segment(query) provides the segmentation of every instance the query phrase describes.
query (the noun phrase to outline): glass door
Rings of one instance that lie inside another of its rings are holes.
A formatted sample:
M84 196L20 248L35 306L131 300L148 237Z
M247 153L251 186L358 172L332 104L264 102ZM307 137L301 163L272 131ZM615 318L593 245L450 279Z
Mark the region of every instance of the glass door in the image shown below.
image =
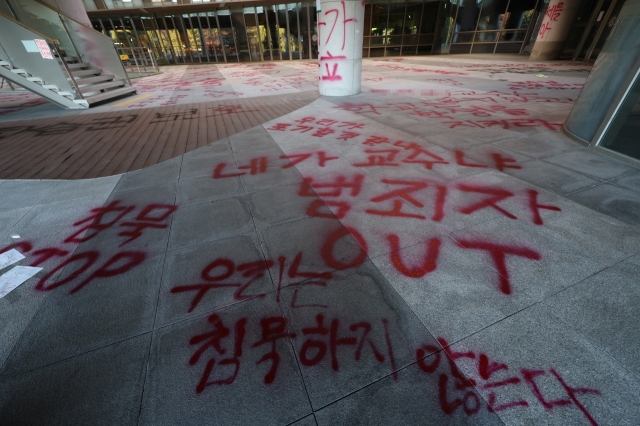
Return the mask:
M640 72L636 72L635 82L632 85L616 114L611 121L609 128L599 144L601 146L636 159L640 160Z
M625 0L602 0L592 6L590 18L588 23L584 27L581 38L576 47L572 59L586 61L595 60L615 23L618 14ZM576 31L575 27L572 32Z

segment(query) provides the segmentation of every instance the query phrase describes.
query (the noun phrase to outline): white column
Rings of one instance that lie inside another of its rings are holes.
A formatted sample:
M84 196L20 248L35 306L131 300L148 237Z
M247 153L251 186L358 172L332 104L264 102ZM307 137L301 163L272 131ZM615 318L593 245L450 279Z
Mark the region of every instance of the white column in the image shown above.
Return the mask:
M558 58L568 37L574 20L581 4L580 0L551 0L548 7L530 56L530 60L554 60Z
M361 81L363 32L364 24L364 0L317 0L316 4L318 9L319 83L319 91L322 96L348 96L360 93Z

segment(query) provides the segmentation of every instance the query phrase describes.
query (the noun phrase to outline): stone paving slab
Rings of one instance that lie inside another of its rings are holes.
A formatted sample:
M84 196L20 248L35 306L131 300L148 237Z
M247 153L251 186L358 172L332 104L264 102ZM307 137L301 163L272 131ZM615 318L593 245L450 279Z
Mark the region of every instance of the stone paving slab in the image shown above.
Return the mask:
M578 64L528 64L519 68L506 60L471 62L448 58L371 61L362 73L381 76L369 92L347 99L322 99L276 119L147 168L108 179L80 181L0 181L0 190L13 204L0 206L2 248L15 247L27 256L19 265L39 265L45 269L0 300L0 423L42 423L44 419L67 424L107 423L112 424L400 424L636 424L640 418L636 402L640 391L634 314L640 261L640 221L616 206L637 202L636 169L576 145L558 131L585 76ZM159 88L208 78L193 70L158 80ZM240 86L260 68L223 69L220 74ZM567 90L561 93L534 79L535 71L547 73ZM250 97L264 88L246 85ZM516 91L537 92L524 100ZM460 72L445 77L433 70ZM300 90L290 79L285 90ZM273 76L260 70L269 85Z
M637 282L640 275L640 257L636 256L636 261L625 260L563 291L553 298L543 303L547 309L602 348L608 355L622 364L636 376L640 376L640 362L637 356L639 342L636 334L638 318L633 307L637 305L640 296Z
M639 414L636 403L639 384L637 378L596 345L586 339L550 314L544 307L537 305L507 319L494 326L451 346L451 352L469 354L460 358L459 369L482 390L483 397L490 400L492 391L496 398L494 407L523 401L527 404L514 405L512 409L495 411L506 424L520 423L571 424L606 423L617 417L624 424L632 424ZM508 381L509 386L492 387L485 384Z
M155 424L198 423L205 420L223 424L288 424L311 413L311 408L305 394L304 387L292 349L287 338L263 341L260 325L261 321L273 319L274 331L282 318L273 294L263 299L255 299L233 306L158 329L154 333L140 420L141 424ZM217 328L216 323L232 331L234 343L217 348L208 343ZM242 351L241 364L237 347L239 339L251 342ZM234 378L232 387L215 381L224 381ZM277 352L277 359L267 356L272 350ZM217 355L226 355L226 363L220 358L216 361ZM238 333L238 326L245 332ZM268 375L275 370L274 377ZM237 357L237 365L232 361Z
M59 424L136 425L138 420L151 334L145 334L100 349L13 377L3 377L0 389L0 421L4 424Z

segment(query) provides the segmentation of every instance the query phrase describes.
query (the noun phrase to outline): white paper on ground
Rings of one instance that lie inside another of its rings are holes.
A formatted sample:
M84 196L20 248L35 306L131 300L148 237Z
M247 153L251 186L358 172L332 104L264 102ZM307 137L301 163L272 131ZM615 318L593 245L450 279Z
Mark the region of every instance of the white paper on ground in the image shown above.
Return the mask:
M20 252L15 249L12 249L4 253L0 254L0 270L12 264L25 258Z
M1 276L0 277L0 299L9 293L18 286L32 277L44 268L24 266L16 266Z

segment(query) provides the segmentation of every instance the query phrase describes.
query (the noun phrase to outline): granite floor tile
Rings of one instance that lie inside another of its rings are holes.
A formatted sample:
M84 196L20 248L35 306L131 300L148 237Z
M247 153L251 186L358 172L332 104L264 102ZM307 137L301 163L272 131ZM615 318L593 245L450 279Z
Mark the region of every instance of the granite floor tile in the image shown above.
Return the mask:
M475 253L471 256L452 239L435 237L434 239L373 259L374 263L385 276L433 335L458 339L463 338L512 314L534 303L535 299L527 293L518 291L511 294L504 294L501 290L502 278L494 268L490 259L483 257L483 253Z
M102 178L87 180L65 181L61 181L55 188L39 201L40 204L43 204L77 199L87 197L94 197L98 195L102 195L106 198L114 189L122 175L116 175Z
M491 264L498 275L494 281L503 294L515 294L521 292L529 295L537 300L541 300L548 295L572 285L605 268L610 264L607 260L591 257L581 249L549 233L539 232L545 226L521 221L510 223L505 219L484 222L450 234L451 236L463 250L471 250L470 256L482 258ZM501 232L506 228L510 229L508 233Z
M255 228L246 202L245 197L232 197L226 199L189 206L180 209L175 213L170 238L169 247L173 249L221 239L245 233Z
M49 293L47 298L24 331L15 345L2 370L2 375L11 375L37 368L145 333L152 330L157 303L164 257L160 256L142 261L134 256L119 259L105 267L111 257L98 257L97 263L105 270L114 272L99 273L95 271L98 267L92 264L93 252L83 252L70 260L55 284L43 284L39 290ZM128 267L125 280L119 276ZM88 265L91 272L85 272Z
M617 179L610 182L610 183L633 191L640 192L640 171Z
M212 201L243 195L243 187L240 178L236 176L232 176L224 179L214 179L209 175L189 179L181 178L177 185L176 204L182 207Z
M182 156L180 156L145 169L134 171L123 175L114 189L114 191L123 191L135 188L153 186L163 183L163 184L176 183L180 175L180 171L182 162Z
M292 426L317 426L317 424L314 415L310 415L308 416L295 422L290 424Z
M543 160L560 166L601 180L612 179L632 172L636 169L632 167L590 150L584 148L579 150L566 152L551 156Z
M549 311L586 337L610 356L618 361L640 379L640 361L637 356L640 346L636 331L640 325L637 314L637 307L640 302L640 289L638 282L640 275L640 264L625 260L545 300L544 305Z
M136 425L138 420L151 334L145 334L44 367L11 377L3 376L0 380L0 423L8 425L51 424L80 425Z
M269 276L268 267L274 263L274 259L264 259L258 238L253 232L212 243L206 243L183 250L171 252L166 258L156 317L155 326L159 327L178 321L187 317L213 311L252 298L264 298L266 293L274 292L274 287Z
M281 301L290 325L296 334L294 345L308 394L314 409L322 407L390 374L395 375L397 371L415 361L415 349L422 344L437 346L436 341L386 279L370 261L354 267L311 278L303 277L278 289L277 295Z
M638 197L638 192L619 187L611 184L606 183L600 185L588 188L568 195L568 198L602 213L615 217L629 224L640 227L640 197Z
M415 364L399 371L397 376L389 376L358 391L316 412L318 426L353 425L431 424L438 425L500 425L504 424L497 415L484 408L486 404L476 389L470 386L464 391L456 391L451 377L446 374L450 370L442 355L438 353L422 361L423 368ZM445 391L446 400L440 388L449 387ZM453 395L446 394L454 391Z
M0 235L2 239L0 240L2 244L8 243L12 241L9 234L10 229L17 223L30 211L32 207L23 207L25 208L20 208L8 210L0 210Z
M0 189L0 199L2 199L0 210L13 210L27 207L31 207L37 204L59 184L59 181L17 181L13 181L5 182Z
M553 192L560 195L564 195L599 184L600 181L572 171L563 167L548 163L543 161L536 160L528 163L520 169L509 169L504 172L533 185Z
M531 157L536 158L545 157L567 151L578 150L582 147L571 140L566 136L559 132L548 131L536 133L528 137L519 139L502 142L498 143L497 146Z
M211 422L215 424L245 424L286 425L311 413L311 409L291 346L285 320L281 314L273 294L261 299L251 299L208 315L202 315L156 330L154 334L139 424L148 425L202 424Z
M277 145L273 139L265 129L263 126L258 126L229 137L231 147L234 153L263 150L273 148L277 148Z
M180 172L180 179L186 179L205 176L212 177L216 166L224 162L234 166L234 159L233 154L230 148L228 140L223 140L202 148L187 153L183 156L183 160Z
M286 263L287 274L280 272L279 276L274 269L271 273L273 282L287 285L298 280L297 271L307 274L320 274L357 265L368 259L367 252L361 245L362 240L358 234L352 235L350 229L345 227L336 219L312 217L270 226L259 231L263 248L266 258Z
M607 423L618 424L636 424L640 418L640 409L635 403L640 386L640 381L606 353L570 328L539 304L514 315L451 346L452 353L463 354L456 363L461 372L476 383L476 387L487 401L493 400L494 409L506 424L538 424L563 425Z
M299 196L300 184L291 185L272 188L254 192L247 195L247 200L255 223L257 228L263 228L269 226L296 219L300 219L308 216L309 209L320 209L324 202L317 196L308 196L303 197ZM325 213L330 213L327 207Z

